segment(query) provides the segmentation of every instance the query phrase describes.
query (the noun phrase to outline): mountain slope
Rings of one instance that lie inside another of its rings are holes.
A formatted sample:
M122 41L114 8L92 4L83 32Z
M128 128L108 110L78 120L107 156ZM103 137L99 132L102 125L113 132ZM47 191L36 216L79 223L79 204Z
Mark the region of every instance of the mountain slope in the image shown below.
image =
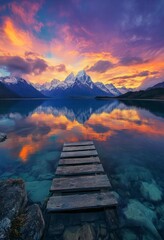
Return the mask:
M107 93L109 97L110 95L111 97L114 96L116 96L112 93L111 92L108 86L103 84L104 83L98 82L96 82L95 85L103 91Z
M105 86L114 96L118 96L122 94L121 93L113 84L106 84Z
M162 83L159 83L147 89L153 89L160 88L164 88L164 82L160 82Z
M26 98L41 98L46 97L43 94L36 89L29 83L25 80L21 78L17 77L5 77L0 79L1 84L3 84L3 86L11 92L19 97Z
M21 97L19 95L11 91L10 89L6 88L6 87L1 81L0 83L0 98L16 98Z
M129 92L118 97L118 98L127 99L160 99L164 100L164 88L157 88L153 89L145 90L134 92Z

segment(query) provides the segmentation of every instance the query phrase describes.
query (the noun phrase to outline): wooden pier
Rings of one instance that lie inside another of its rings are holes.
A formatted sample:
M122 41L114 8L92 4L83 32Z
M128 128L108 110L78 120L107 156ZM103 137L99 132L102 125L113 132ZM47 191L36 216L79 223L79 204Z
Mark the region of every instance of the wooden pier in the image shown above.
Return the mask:
M50 190L52 194L48 201L47 206L47 213L80 211L98 209L104 209L116 208L118 203L111 191L111 185L107 175L105 173L102 165L98 156L98 154L92 141L87 141L83 142L79 142L65 143L61 155L55 175Z

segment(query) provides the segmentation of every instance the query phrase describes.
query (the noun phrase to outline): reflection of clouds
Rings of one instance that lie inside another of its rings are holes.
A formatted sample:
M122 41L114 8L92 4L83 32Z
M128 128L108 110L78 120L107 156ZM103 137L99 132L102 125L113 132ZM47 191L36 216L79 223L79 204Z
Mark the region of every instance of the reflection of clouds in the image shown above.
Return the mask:
M14 126L15 124L15 122L11 119L9 119L4 117L0 119L0 131L3 131L4 126L5 127L9 128Z
M28 160L30 156L46 148L47 144L50 144L49 140L56 136L55 143L62 144L68 141L91 140L105 141L121 131L125 130L130 132L133 134L137 133L149 136L164 136L163 128L163 123L160 117L157 117L148 111L136 108L137 107L128 107L121 103L116 109L113 105L107 108L104 107L104 111L100 111L94 109L94 113L90 110L91 113L89 118L83 125L77 116L70 120L67 116L69 109L61 112L55 108L56 115L54 115L54 111L50 111L50 107L45 111L46 108L39 108L30 115L22 120L21 118L15 119L14 125L15 129L10 135L10 139L5 144L6 149L8 149L12 155L12 158L19 158L24 162ZM75 112L71 111L74 115L80 112L79 111ZM12 120L7 118L3 121L10 121Z
M100 133L104 133L108 131L109 129L109 127L107 126L102 126L104 125L97 123L99 124L89 124L88 122L88 126L90 126L95 132Z
M73 122L73 121L77 121L82 124L86 122L93 114L100 114L104 112L109 113L113 111L119 104L120 103L116 100L102 101L96 101L76 100L76 105L74 101L73 103L68 100L68 102L60 103L58 102L48 101L43 104L36 109L35 112L40 113L51 114L54 116L63 116L63 115L69 120Z

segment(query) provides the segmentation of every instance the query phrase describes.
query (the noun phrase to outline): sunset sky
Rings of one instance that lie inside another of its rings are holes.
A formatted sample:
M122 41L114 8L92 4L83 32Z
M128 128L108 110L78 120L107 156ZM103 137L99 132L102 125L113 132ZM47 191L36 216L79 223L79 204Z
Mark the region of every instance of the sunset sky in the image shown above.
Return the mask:
M13 75L20 76L34 83L42 83L50 81L54 79L64 80L67 75L71 72L77 73L80 70L85 69L87 73L91 76L93 81L100 81L104 83L112 83L117 87L125 86L133 88L150 86L160 82L164 81L164 0L40 0L36 1L26 0L16 1L4 0L0 0L0 76Z

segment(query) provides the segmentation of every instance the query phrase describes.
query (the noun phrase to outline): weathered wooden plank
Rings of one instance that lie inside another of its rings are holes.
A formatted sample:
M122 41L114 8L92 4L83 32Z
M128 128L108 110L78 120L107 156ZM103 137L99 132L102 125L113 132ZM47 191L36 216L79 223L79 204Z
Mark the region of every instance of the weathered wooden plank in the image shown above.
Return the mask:
M99 157L85 157L81 158L68 158L60 159L59 163L59 167L61 165L78 165L89 164L96 163L100 163L100 161Z
M93 141L84 141L80 142L76 142L64 143L64 146L82 146L89 145L93 145Z
M109 192L100 192L96 193L84 194L79 195L79 194L72 195L58 196L51 196L47 204L47 211L50 212L61 212L77 210L92 209L97 209L107 207L107 208L111 208L116 207L118 203L116 199L112 193L108 191Z
M61 176L78 175L85 175L89 174L104 173L104 168L103 170L102 164L91 164L93 165L88 165L72 166L58 166L56 170L56 176Z
M87 151L82 151L68 152L62 152L61 154L61 158L67 158L80 157L95 156L99 155L98 154L96 150L85 150Z
M111 185L107 176L108 175L94 175L92 176L84 176L61 178L54 178L51 186L50 191L66 192L83 191L87 191L98 190L107 188L111 188Z
M78 151L91 150L95 150L95 146L93 145L89 145L87 146L77 146L63 147L63 151L65 152L74 151Z

